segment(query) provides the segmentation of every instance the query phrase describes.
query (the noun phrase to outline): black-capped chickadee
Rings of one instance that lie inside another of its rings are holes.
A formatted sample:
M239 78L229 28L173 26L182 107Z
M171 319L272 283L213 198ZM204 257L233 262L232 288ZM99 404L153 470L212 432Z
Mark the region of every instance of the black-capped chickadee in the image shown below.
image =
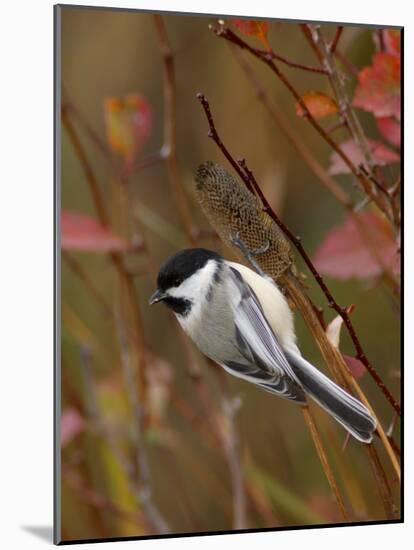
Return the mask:
M202 352L233 375L253 383L268 391L301 404L306 403L306 395L310 396L358 440L369 443L376 428L376 421L365 406L338 386L303 358L297 346L292 313L285 297L274 283L241 264L227 261L214 252L200 248L182 250L173 256L161 267L157 281L157 289L150 299L150 304L162 302L172 309L180 325Z

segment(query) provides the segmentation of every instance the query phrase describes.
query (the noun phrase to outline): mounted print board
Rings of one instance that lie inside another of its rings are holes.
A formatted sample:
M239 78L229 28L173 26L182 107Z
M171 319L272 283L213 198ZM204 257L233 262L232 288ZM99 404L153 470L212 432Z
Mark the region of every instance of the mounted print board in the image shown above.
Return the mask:
M401 521L401 279L401 81L402 29L364 25L184 14L62 5L55 7L56 193L57 294L55 400L55 543L68 543L321 527Z

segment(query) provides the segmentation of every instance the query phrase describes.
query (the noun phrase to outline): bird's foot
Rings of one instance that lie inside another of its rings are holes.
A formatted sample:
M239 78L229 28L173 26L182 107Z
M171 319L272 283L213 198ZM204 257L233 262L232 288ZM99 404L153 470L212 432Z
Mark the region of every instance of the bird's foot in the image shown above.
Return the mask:
M261 247L254 250L250 250L244 241L240 237L238 231L235 236L231 235L230 238L230 242L240 250L244 256L254 268L258 274L268 279L268 276L263 270L260 266L254 257L265 253L269 250L270 246L270 241L268 240L265 245Z

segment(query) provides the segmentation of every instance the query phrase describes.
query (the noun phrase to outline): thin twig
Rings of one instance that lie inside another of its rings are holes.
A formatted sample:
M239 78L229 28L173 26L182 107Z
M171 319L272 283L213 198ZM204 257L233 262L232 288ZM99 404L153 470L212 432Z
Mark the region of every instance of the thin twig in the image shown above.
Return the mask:
M319 163L284 118L282 114L276 107L257 78L251 66L248 62L240 49L230 43L230 48L256 92L257 97L263 104L277 124L282 130L289 141L321 182L343 206L348 212L354 221L369 249L373 250L375 258L384 270L385 278L385 282L390 285L394 293L398 295L399 291L399 287L397 283L387 267L383 262L381 256L372 244L372 239L370 238L369 231L355 214L355 206L352 200L349 196L327 172ZM341 120L337 126L343 127L343 123ZM330 133L332 129L326 130ZM368 178L369 173L365 172Z
M136 455L136 461L138 473L138 498L147 516L157 533L161 534L170 533L169 527L153 500L151 485L151 478L149 465L144 438L144 420L145 414L142 404L138 401L137 394L135 390L136 384L134 378L134 371L131 365L131 359L122 319L118 319L117 325L119 342L121 354L121 360L123 368L129 404L132 411L134 434L134 441L137 452Z
M232 44L229 44L233 53L254 89L256 93L258 100L261 101L276 123L281 129L289 141L311 170L319 179L321 182L346 209L351 210L355 207L352 200L346 192L341 187L328 173L325 169L315 158L313 154L295 132L271 99L257 77L251 65L245 58L242 51Z
M163 78L164 102L164 144L162 149L168 167L170 183L180 219L189 240L194 246L195 243L194 234L194 230L191 219L190 212L184 189L181 183L178 171L176 144L176 90L174 70L174 60L163 18L159 15L154 15L154 22L157 33L159 44L159 48L162 56Z
M106 425L101 415L96 394L96 389L91 368L91 353L89 347L83 346L81 348L80 361L84 387L84 408L91 423L91 428L97 432L107 444L111 450L120 467L129 481L129 488L146 515L146 524L156 528L152 515L153 511L151 507L145 508L140 488L137 492L137 482L135 469L131 462L114 440L113 435ZM143 450L139 448L139 453Z
M132 325L131 329L134 335L134 342L138 352L138 367L139 371L138 390L141 396L144 395L146 386L145 373L145 359L143 353L139 352L144 349L142 321L135 288L132 276L125 267L122 255L118 253L110 253L109 256L116 270L125 286L131 311L132 319ZM70 118L70 112L63 110L62 111L62 122L67 131L71 141L79 160L91 192L92 197L99 220L104 227L111 227L109 215L103 199L102 192L86 154L77 132Z
M365 404L376 418L375 412L345 362L343 356L340 352L330 341L327 337L325 330L319 322L319 318L315 313L313 305L309 298L301 289L300 284L294 276L288 274L280 278L281 283L287 292L289 297L301 313L305 321L310 329L321 352L332 377L350 393L355 392L358 398ZM396 473L400 478L400 470L397 458L392 450L387 437L378 418L377 419L377 430L382 442Z
M220 138L216 129L208 101L202 93L198 93L197 97L203 108L209 124L209 130L208 134L214 141L231 164L252 193L257 193L259 197L263 196L261 191L259 188L254 186L245 162L243 159L236 162ZM327 457L325 452L321 453L320 449L323 448L320 439L315 435L315 431L313 431L312 436L316 446L318 454L321 460L322 466L326 474L329 483L331 484L333 476L331 470L327 471L326 468L327 461L322 460ZM339 498L338 506L342 514L345 509L335 483L335 491L333 488L333 491L335 498ZM264 211L268 211L266 209L270 210L270 206L262 200L264 207ZM344 519L347 517L345 512Z
M80 162L90 189L95 207L100 221L105 226L109 227L109 218L99 185L85 152L84 148L80 140L77 132L71 120L69 111L63 107L62 110L62 121Z
M206 115L209 127L208 135L216 144L222 152L225 157L233 167L240 177L245 183L249 190L254 194L256 193L250 182L240 167L238 162L236 162L223 143L217 132L211 113L209 104L206 98L203 93L198 93L196 97L202 105Z
M279 61L290 67L295 68L301 69L305 71L322 74L324 75L328 75L328 71L325 69L319 67L315 67L307 65L292 61L276 53L272 50L261 50L255 48L255 51L260 55L266 55L270 56L274 59Z
M72 490L76 491L85 503L86 502L98 510L103 510L109 512L114 515L132 522L141 528L145 532L149 527L148 522L143 514L136 512L130 512L121 508L112 500L96 492L94 488L85 482L73 466L62 464L62 476L66 483L70 486Z
M329 44L326 41L319 25L308 25L309 33L307 33L308 40L312 40L319 53L319 59L322 65L329 73L329 80L337 102L340 107L340 115L350 132L351 136L358 148L362 153L371 175L375 175L377 180L382 179L382 175L374 157L360 122L350 102L346 88L344 75L340 72L336 64L334 55ZM372 187L370 195L377 205L389 219L392 219L389 201L385 200L383 196L378 196L375 187Z
M340 25L338 25L333 39L329 46L330 51L333 55L335 53L337 46L341 36L344 29L344 27Z
M393 437L389 436L388 437L389 441L392 448L395 454L399 457L401 457L401 450L400 446L396 443Z
M315 25L312 36L316 46L320 48L323 65L329 73L331 85L337 102L340 108L341 114L344 118L350 130L352 136L359 149L362 153L370 170L374 168L376 164L371 152L365 135L361 125L350 103L347 92L344 85L344 78L337 68L332 50L326 41L319 25Z
M177 330L178 336L181 340L184 351L187 359L185 367L190 380L198 396L198 400L202 407L204 417L209 421L209 425L211 429L211 436L216 444L220 445L221 440L212 413L215 409L215 404L210 393L207 385L202 374L201 368L193 348L187 337L174 319L174 325ZM206 357L204 365L207 365L208 361Z
M400 198L401 184L401 177L399 177L395 184L389 188L389 194L391 198L391 204L393 215L394 223L396 231L400 231L401 221L401 202Z
M137 445L137 452L136 456L140 478L138 481L140 487L136 492L136 486L137 480L132 468L125 460L122 461L124 468L128 475L131 482L131 491L136 495L137 499L143 507L149 520L156 530L161 533L165 533L169 532L168 526L155 506L153 502L149 484L150 480L149 475L149 469L144 447L141 445ZM93 295L101 306L103 306L106 312L110 313L112 320L119 326L110 307L99 293L86 275L80 270L78 265L70 258L69 262L71 266L80 277L89 289L93 288ZM117 255L111 255L118 272L127 285L128 296L134 298L132 286L132 278L128 272L124 268L121 257ZM83 167L90 176L90 181L96 184L93 189L99 189L91 167L79 141L75 132L70 135L75 138L77 147L74 148L81 154ZM131 392L130 398L135 402L137 396L133 394L136 381L131 368L127 368L129 379L128 388ZM143 415L142 406L135 415L136 420L135 425L138 426L138 430L142 429ZM98 216L103 224L108 225L108 215L103 207L98 210ZM195 384L200 388L200 392L206 395L206 391L202 382ZM123 333L131 335L129 327L123 327ZM130 365L131 359L126 357L124 351L124 364L127 359ZM103 204L98 193L97 196L99 204ZM142 392L139 393L142 399Z
M233 507L233 529L244 529L247 527L246 518L246 498L244 482L242 473L238 434L235 425L235 417L240 404L238 398L228 399L226 396L223 401L223 411L228 423L228 430L227 437L225 441L225 449L228 460L232 483Z
M247 528L247 513L246 490L242 468L240 452L240 444L238 432L235 419L241 405L241 399L238 397L230 397L226 376L222 371L216 371L218 375L222 393L221 397L223 414L225 422L225 426L220 426L221 440L226 455L230 473L232 486L233 508L233 528L238 530Z
M364 165L363 164L359 164L359 168L370 180L378 189L380 191L388 198L389 197L389 193L385 186L381 183L370 173L368 171Z
M211 364L218 377L221 391L220 397L225 423L225 427L216 421L209 423L213 428L211 435L215 445L224 450L230 473L232 485L233 513L233 529L245 529L247 512L246 490L242 472L239 437L235 421L235 417L240 406L240 401L238 397L230 398L227 381L223 372L217 370L215 363L206 359L206 364ZM204 409L204 414L209 417L214 407L206 385L201 375L201 369L185 335L180 331L184 346L188 356L187 369L191 380L194 385Z
M385 196L389 203L392 214L392 220L397 231L400 227L400 206L399 201L396 197L396 192L398 192L399 186L399 182L395 185L389 188L386 187L383 182L380 182L377 177L367 171L364 165L360 164L359 167L365 174L380 192Z
M206 444L211 448L216 450L220 448L221 441L217 434L211 430L210 419L206 419L205 415L194 411L188 403L186 399L181 398L173 388L170 398L171 405L175 408L179 415L185 419L194 431L194 433L199 432L202 438L204 444Z
M75 117L78 122L79 126L81 126L85 133L107 161L112 163L111 153L106 144L95 130L89 123L86 118L78 107L70 98L68 93L64 85L62 85L62 110L68 112Z
M62 250L61 253L62 257L66 262L69 268L78 276L104 313L112 318L113 316L112 308L111 308L104 295L100 292L96 286L94 281L87 273L82 267L79 261L71 254L64 250Z
M340 352L331 345L328 346L329 355L325 353L327 350L325 345L328 341L322 327L321 330L321 338L317 340L318 345L321 344L320 348L324 353L325 358L328 356L333 358L332 366L329 362L328 366L335 367L334 374L335 378L340 380L348 390L354 389L359 397L367 406L374 416L376 416L372 408L349 369L346 365ZM204 108L209 124L212 123L214 130L209 129L209 136L213 137L217 136L220 141L220 149L228 155L232 160L231 165L237 164L238 171L243 168L241 178L250 189L255 184L254 188L258 197L262 196L264 201L265 199L251 172L247 167L244 161L236 162L222 143L217 133L208 103L202 93L197 95ZM373 445L366 445L370 462L374 472L377 483L381 484L386 475ZM399 465L388 439L380 423L377 418L377 429L384 446L396 471L397 475L400 476ZM383 502L387 515L391 508L392 496L388 482L379 487L379 492ZM310 305L304 304L307 306L300 310L308 315L312 313L312 317L316 320L316 325L312 320L312 328L321 327L313 309ZM304 294L299 292L295 292L291 297L298 298ZM267 211L270 215L271 209L266 201ZM286 282L290 281L293 277L288 277ZM301 298L301 304L307 300Z
M106 143L92 126L76 104L70 98L66 89L62 84L62 111L66 111L70 115L76 120L79 126L89 138L96 148L107 162L112 170L115 168L112 154ZM131 166L124 166L118 169L121 181L127 177L132 175L139 171L166 160L165 150L161 146L161 149L142 158L138 158Z
M203 94L197 94L205 112L209 126L209 131L208 135L212 138L245 183L250 191L257 195L260 199L264 210L282 230L296 247L327 299L329 307L333 309L341 316L350 335L357 353L356 357L362 362L379 387L398 414L402 413L399 405L388 389L380 376L376 371L369 361L356 334L355 330L349 317L346 307L341 307L336 301L321 276L316 269L298 237L293 234L275 213L268 203L260 187L254 177L252 173L248 168L244 160L237 163L233 158L219 137L213 120L209 103Z
M331 468L330 467L326 453L318 430L315 422L308 406L301 406L305 420L310 432L316 448L326 476L329 484L337 502L340 511L345 521L351 521L348 514Z
M398 511L393 501L391 489L387 478L385 474L381 464L377 453L372 445L367 446L371 457L371 463L373 466L376 477L378 482L377 484L380 491L382 500L386 507L387 518L394 519L398 519Z
M380 53L381 52L385 51L385 45L384 34L383 29L377 29L376 34L377 32L378 39L378 43Z
M231 30L222 26L217 27L211 27L217 36L223 38L239 47L248 51L267 65L272 71L281 81L294 97L297 102L300 106L306 118L318 133L330 146L344 162L360 184L365 193L371 196L374 201L379 200L372 192L372 186L370 182L363 173L361 173L355 165L342 149L318 122L314 118L299 92L296 90L290 81L274 62L272 56L268 53L262 54L239 37ZM383 206L380 203L379 207Z
M340 50L336 49L335 54L335 55L346 69L349 73L351 75L355 78L358 78L359 71L357 67L351 63L348 59Z
M342 318L353 342L356 352L356 358L362 362L376 383L397 413L401 416L401 410L399 405L387 387L378 373L369 361L364 351L351 321L346 307L343 307L338 304L305 250L301 242L301 238L293 234L274 212L269 205L251 171L249 170L244 162L244 169L246 174L260 199L264 205L264 211L268 213L276 224L279 226L296 248L324 294L328 302L329 307L336 311Z
M206 364L211 364L218 377L221 391L220 398L225 422L225 426L216 421L208 423L213 429L209 435L215 446L223 449L229 468L232 485L233 513L233 529L245 529L247 512L246 490L242 472L239 437L235 421L235 417L240 406L240 401L238 397L230 398L226 379L224 374L221 370L217 371L216 364L206 358ZM209 418L214 407L206 385L201 374L201 369L186 336L179 330L188 357L187 364L187 371L203 406L205 415ZM180 409L184 412L182 403Z
M86 345L82 345L80 351L80 362L83 378L83 382L85 390L85 399L84 399L86 411L89 418L98 425L102 424L101 420L100 420L96 394L93 382L93 379L91 367L91 351L90 347Z
M134 164L132 168L128 169L130 170L129 175L131 175L139 171L144 169L155 165L166 160L166 152L162 147L160 150L148 155L143 158L138 159Z
M390 195L394 198L400 193L401 183L401 177L399 177L395 183L395 184L390 187L389 191Z
M339 129L346 127L346 123L342 120L339 120L339 121L326 128L326 130L328 134L332 134L333 133Z
M322 60L321 53L318 48L314 42L312 34L312 30L311 25L306 23L299 24L299 26L301 30L311 48L314 52L320 63L322 63Z
M393 437L393 433L398 419L398 414L394 413L389 427L386 431L386 434L393 449L396 454L400 457L401 455L401 450L400 448L395 441Z

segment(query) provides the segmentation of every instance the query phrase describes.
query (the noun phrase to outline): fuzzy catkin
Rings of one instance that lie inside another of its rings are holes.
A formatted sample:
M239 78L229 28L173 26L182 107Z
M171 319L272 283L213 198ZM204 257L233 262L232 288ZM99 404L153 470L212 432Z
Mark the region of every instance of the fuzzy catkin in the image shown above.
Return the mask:
M211 224L226 244L232 247L231 238L237 235L251 252L270 244L267 251L256 256L256 260L263 270L276 280L292 266L293 260L289 243L281 230L263 210L260 200L223 168L207 160L198 167L195 177L197 197L203 211Z

